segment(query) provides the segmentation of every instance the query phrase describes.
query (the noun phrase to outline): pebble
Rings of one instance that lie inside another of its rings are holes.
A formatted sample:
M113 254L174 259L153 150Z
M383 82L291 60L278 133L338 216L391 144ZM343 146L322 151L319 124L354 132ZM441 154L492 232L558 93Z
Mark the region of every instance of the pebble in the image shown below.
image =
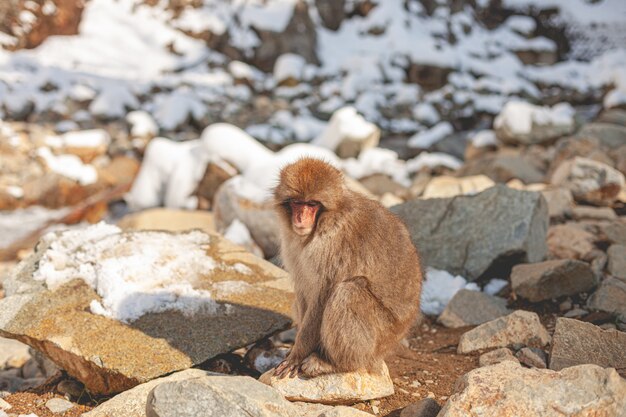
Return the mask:
M63 413L71 409L74 405L74 404L64 399L60 398L52 398L46 402L46 406L52 413L56 414Z

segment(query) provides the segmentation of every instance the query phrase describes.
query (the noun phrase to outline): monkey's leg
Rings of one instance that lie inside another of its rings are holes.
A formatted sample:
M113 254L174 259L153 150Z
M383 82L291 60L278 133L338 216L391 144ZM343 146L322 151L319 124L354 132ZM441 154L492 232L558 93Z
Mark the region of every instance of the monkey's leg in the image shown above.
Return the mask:
M392 328L390 313L370 291L367 279L363 277L355 277L338 284L330 296L323 314L320 335L321 342L320 355L312 355L303 362L301 369L302 373L308 376L316 376L324 373L354 371L359 369L373 371L381 370L382 360L379 348L383 340L385 332Z

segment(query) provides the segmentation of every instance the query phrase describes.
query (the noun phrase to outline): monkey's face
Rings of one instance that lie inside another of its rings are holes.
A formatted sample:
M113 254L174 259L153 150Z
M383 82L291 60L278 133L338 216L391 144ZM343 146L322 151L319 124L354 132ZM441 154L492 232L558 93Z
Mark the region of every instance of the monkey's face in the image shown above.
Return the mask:
M312 200L307 201L295 200L289 200L285 202L291 214L291 220L292 228L296 234L303 236L309 235L314 230L317 220L318 215L323 207L320 202Z

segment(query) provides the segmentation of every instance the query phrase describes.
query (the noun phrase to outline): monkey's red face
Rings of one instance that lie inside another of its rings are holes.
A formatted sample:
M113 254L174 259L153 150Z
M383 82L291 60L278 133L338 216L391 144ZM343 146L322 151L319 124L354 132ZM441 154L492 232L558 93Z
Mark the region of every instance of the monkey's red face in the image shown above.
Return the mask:
M288 202L291 212L293 230L299 235L304 236L310 234L313 230L316 224L318 214L322 205L316 201L308 201L292 200Z

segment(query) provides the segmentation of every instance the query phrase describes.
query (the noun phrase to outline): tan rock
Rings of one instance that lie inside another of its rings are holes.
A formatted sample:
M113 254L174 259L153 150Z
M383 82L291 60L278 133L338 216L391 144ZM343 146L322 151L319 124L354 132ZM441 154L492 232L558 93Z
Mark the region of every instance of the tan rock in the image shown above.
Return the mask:
M561 259L585 259L589 253L594 250L594 246L595 236L582 228L572 224L563 224L549 227L547 235L547 243L549 252L554 258Z
M260 381L270 385L290 401L301 401L328 404L348 404L388 396L394 393L393 383L390 377L388 369L385 364L382 374L378 375L362 372L354 372L324 375L309 379L305 379L301 377L277 379L271 370L262 375Z
M134 213L128 214L118 221L118 226L126 230L165 230L175 232L199 229L209 233L216 233L215 224L213 214L207 211L196 211L162 208L154 208Z
M614 369L604 369L595 365L580 365L557 372L545 369L527 369L509 360L499 364L475 369L464 376L455 384L455 392L438 415L442 417L495 416L553 417L570 416L584 417L607 416L623 416L626 409L626 380L622 379Z
M442 176L434 177L427 185L423 193L422 198L440 198L453 197L459 195L467 195L476 194L495 185L495 182L485 175L476 175L474 176L462 177L460 178L448 176Z
M504 347L519 343L541 347L546 345L550 342L550 337L547 331L540 322L537 313L520 310L516 311L508 315L483 324L463 334L460 339L457 349L458 353L467 353L482 349L498 347Z
M626 282L616 278L608 278L603 281L599 287L589 298L587 304L588 308L595 310L603 311L626 317Z
M499 348L492 351L484 353L479 358L479 367L488 366L500 363L506 361L511 361L519 363L519 361L512 352L509 348Z
M0 301L0 335L20 340L41 351L72 376L84 383L90 392L106 394L120 392L163 375L199 364L219 354L245 346L289 325L291 294L283 289L288 277L284 271L216 235L208 235L207 253L222 266L193 276L181 276L181 283L188 282L192 288L209 290L218 307L215 312L200 310L189 316L174 310L145 314L127 324L91 312L92 302L100 302L100 297L91 286L78 279L62 284L54 290L48 289L42 281L34 281L33 276L47 250L46 245L38 245L36 252L18 266L18 271L10 285L6 286L8 297ZM120 243L113 246L121 255L132 248L127 243L156 232L120 232ZM163 232L159 236L163 240L175 235ZM234 281L238 289L230 291L228 285ZM99 255L105 258L117 255L107 252ZM163 259L163 268L167 267L168 259Z

